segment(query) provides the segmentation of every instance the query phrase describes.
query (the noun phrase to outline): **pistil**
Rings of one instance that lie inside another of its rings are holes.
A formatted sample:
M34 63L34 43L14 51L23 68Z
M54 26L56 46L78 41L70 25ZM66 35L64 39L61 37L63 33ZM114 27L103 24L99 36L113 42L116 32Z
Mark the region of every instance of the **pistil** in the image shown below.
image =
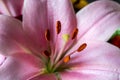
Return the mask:
M65 48L70 40L70 36L72 41L74 39L77 37L78 32L78 28L74 28L74 29L71 36L68 34L63 34L63 36L62 37L65 42L63 45L63 46L57 56L55 60L55 64L56 63L63 58L66 54L65 51L66 53ZM72 46L73 46L73 45L72 44Z

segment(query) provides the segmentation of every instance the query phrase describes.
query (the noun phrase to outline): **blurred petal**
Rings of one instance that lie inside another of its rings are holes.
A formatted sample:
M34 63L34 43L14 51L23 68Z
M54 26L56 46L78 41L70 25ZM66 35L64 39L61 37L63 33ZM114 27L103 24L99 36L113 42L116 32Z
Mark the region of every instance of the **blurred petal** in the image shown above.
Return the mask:
M3 1L4 0L0 0L0 14L11 15L12 15L8 9Z
M21 10L22 12L23 1L25 0L17 0L19 1L15 0L0 0L0 13L7 15L14 16L18 16L22 14L22 13Z
M2 65L1 67L0 65L0 79L3 80L26 80L30 77L38 73L39 73L39 72L42 68L43 65L42 64L39 59L35 57L26 53L19 53L8 57L7 58L3 64Z
M18 20L15 19L11 17L0 15L0 53L6 55L8 55L17 51L21 51L23 50L19 47L23 44L26 44L24 40L25 38L24 33L22 27L22 23Z
M0 54L0 66L3 64L6 58L6 57Z
M61 80L119 80L120 78L120 77L119 73L110 72L106 71L98 70L78 70L74 71L70 71L62 72L61 75Z
M106 0L103 1L103 0L99 1L97 1L92 3L86 7L82 9L82 10L77 13L77 18L79 30L81 30L81 32L80 32L78 37L80 38L84 36L85 38L92 39L90 38L95 39L106 41L110 38L117 28L120 27L120 22L119 24L120 18L119 19L120 15L120 5L117 3L112 1ZM97 37L95 36L101 36L99 37L95 38Z

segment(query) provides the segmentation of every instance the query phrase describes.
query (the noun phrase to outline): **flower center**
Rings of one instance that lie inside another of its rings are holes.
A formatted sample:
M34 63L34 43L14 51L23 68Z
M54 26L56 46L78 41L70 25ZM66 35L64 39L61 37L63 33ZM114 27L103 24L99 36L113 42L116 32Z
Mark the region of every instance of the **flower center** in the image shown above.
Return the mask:
M45 38L48 43L49 47L50 50L44 50L42 56L43 62L45 66L44 74L45 73L53 73L61 71L68 69L69 69L68 63L71 59L71 57L70 57L73 53L78 52L80 52L86 48L87 44L85 43L84 43L77 48L77 49L72 52L68 54L68 51L76 44L72 44L66 49L65 49L68 43L71 41L75 40L77 36L78 32L78 28L76 28L73 30L71 35L67 34L63 34L62 37L62 38L65 42L63 46L60 50L61 51L57 51L56 47L57 45L56 46L57 42L57 39L61 31L61 23L62 22L58 21L56 23L56 32L57 36L56 38L56 42L53 46L52 40L51 42L51 38L50 29L46 29L45 32ZM54 49L51 48L55 47L54 48Z

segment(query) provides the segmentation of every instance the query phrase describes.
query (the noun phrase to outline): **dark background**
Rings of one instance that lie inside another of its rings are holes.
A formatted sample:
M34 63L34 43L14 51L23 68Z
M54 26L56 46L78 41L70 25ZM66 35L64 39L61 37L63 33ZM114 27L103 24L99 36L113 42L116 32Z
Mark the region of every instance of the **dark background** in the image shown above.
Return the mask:
M91 2L95 1L97 0L88 0L86 1ZM120 0L112 0L115 1L120 3Z
M77 0L74 4L73 2L75 12L77 12L82 8L75 7L75 5L79 3L80 0ZM85 0L89 3L90 3L94 1L98 1L96 0ZM111 1L115 1L119 3L120 3L120 0L113 0Z

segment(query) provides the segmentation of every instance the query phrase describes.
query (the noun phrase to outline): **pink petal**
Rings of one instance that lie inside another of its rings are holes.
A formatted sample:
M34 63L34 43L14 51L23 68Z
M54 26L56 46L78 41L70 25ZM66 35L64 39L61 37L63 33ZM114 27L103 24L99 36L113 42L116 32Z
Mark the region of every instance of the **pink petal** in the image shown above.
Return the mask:
M82 32L79 32L79 36L77 37L81 37L79 38L83 37L87 39L96 39L106 41L110 38L115 31L117 28L118 30L118 28L120 24L119 21L120 23L120 5L117 3L112 1L106 0L100 0L102 1L98 1L94 2L83 9L77 13L77 18L79 30ZM100 37L97 37L98 36Z
M61 27L61 33L57 36L57 40L55 37L54 39L54 43L58 44L57 45L56 47L59 49L60 49L64 46L63 45L65 42L62 37L62 35L67 34L69 34L71 37L71 34L73 30L73 29L77 27L76 21L76 17L72 6L70 2L70 0L62 0L64 1L60 0L54 0L56 1L51 0L48 0L48 5L49 3L48 8L49 15L48 13L49 19L49 24L50 26L54 31L53 35L56 36L56 30L55 29L56 25L56 21L60 21L62 26ZM71 42L67 45L69 45L73 42Z
M77 70L79 71L75 70L77 71L70 71L62 72L61 75L61 80L119 80L120 78L120 77L119 73L110 72L104 71L100 70L102 71L98 70Z
M43 66L41 62L39 61L41 60L37 60L39 59L29 54L25 53L18 53L18 54L16 53L15 55L7 57L7 58L3 64L2 65L1 67L0 65L0 79L3 80L26 80L32 76L39 73Z
M39 48L41 51L47 49L47 43L45 39L45 31L48 27L47 14L47 1L45 0L38 0L40 1L36 0L25 0L23 10L23 21L24 29L30 37L31 41L34 41L36 46L39 46Z
M89 42L85 42L87 43L87 47L81 52L73 53L75 54L71 55L71 59L69 65L70 67L71 65L71 69L90 69L101 70L110 71L118 73L120 73L120 58L119 60L120 56L120 49L108 43L100 41L96 41L92 42L88 41Z
M43 74L29 79L27 80L59 80L55 78L57 77L53 74Z
M18 16L22 14L21 10L22 12L23 1L25 0L0 0L0 13L7 15L14 16Z
M108 15L103 19L96 24L90 29L89 29L88 33L87 31L86 33L83 37L83 39L95 39L108 41L116 30L118 29L119 26L120 28L120 10L119 12L115 12Z
M11 17L0 15L0 53L6 55L8 55L17 51L21 51L20 52L22 51L21 46L22 48L23 44L27 44L26 43L24 39L25 39L24 33L22 27L22 23L18 20L15 19Z
M119 80L120 76L119 74L120 72L120 58L119 60L120 54L120 49L108 43L101 41L83 41L87 43L87 46L82 52L78 52L71 55L71 59L68 64L68 65L70 68L71 69L64 72L61 72L60 75L62 80ZM80 43L74 47L75 50L77 46L81 44Z
M60 44L63 42L64 42L62 38L61 40L61 35L67 33L69 34L73 29L74 28L76 27L76 23L75 14L73 10L72 6L69 0L63 0L65 1L58 0L52 1L54 0L44 0L40 1L36 0L26 0L24 4L23 12L23 16L24 28L32 38L32 40L36 42L36 44L40 45L40 48L42 45L43 50L49 45L45 44L47 43L44 36L45 35L45 31L46 29L50 29L51 35L51 43L54 37L55 44L56 42L60 47L64 45L59 45ZM55 26L56 28L56 23L58 20L61 21L62 26L62 30L60 35L58 39L58 40L57 42L55 37L56 35ZM32 7L30 6L33 5ZM34 39L33 37L34 35Z

